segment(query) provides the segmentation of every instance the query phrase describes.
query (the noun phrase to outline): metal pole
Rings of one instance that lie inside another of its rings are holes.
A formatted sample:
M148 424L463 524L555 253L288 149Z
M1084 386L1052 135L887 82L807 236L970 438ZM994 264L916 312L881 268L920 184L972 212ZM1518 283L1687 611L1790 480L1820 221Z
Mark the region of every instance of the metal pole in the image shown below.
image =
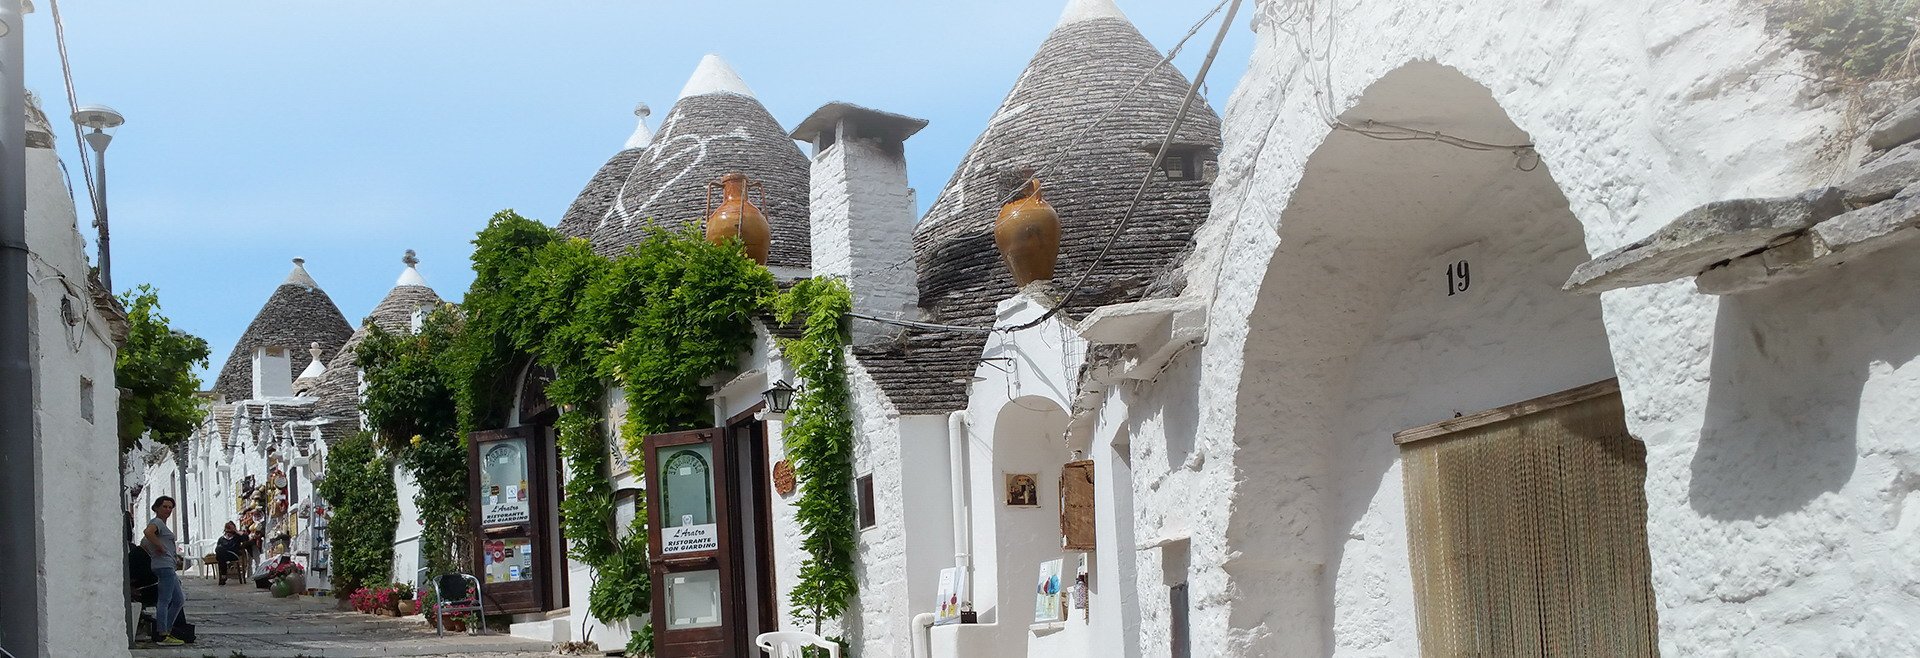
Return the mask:
M25 218L25 94L23 74L23 23L18 2L0 1L0 24L6 33L0 36L0 502L0 567L0 648L20 658L42 655L39 604L43 586L38 574L40 504L35 459L36 447L31 403L34 384L34 366L29 359L28 253Z
M114 291L111 282L110 252L105 158L106 148L111 136L107 135L96 128L95 135L88 135L86 140L95 152L96 189L94 201L98 234L98 252L99 278L104 289L110 293Z

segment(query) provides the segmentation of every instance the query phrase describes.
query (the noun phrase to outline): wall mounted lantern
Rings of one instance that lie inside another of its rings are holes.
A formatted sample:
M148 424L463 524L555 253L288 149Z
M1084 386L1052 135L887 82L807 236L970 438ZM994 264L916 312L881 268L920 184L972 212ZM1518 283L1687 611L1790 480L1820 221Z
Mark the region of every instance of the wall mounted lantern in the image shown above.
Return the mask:
M785 414L790 408L796 389L784 380L779 380L769 389L763 393L766 404L766 411L771 414Z

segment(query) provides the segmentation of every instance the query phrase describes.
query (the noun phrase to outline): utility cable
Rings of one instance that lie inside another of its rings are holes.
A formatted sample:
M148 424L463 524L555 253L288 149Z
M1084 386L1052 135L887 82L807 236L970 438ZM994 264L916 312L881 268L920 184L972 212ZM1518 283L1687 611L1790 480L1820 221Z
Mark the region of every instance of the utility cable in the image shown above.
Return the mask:
M79 113L76 90L73 79L62 17L58 0L49 0L55 32L58 53L60 58L66 94L72 116ZM92 226L99 227L100 201L91 163L91 157L78 123L70 120L87 188L89 192L90 205L95 218Z
M1225 0L1194 25L1177 46L1129 90L1129 95L1139 88L1153 73L1166 64L1205 23L1219 12L1221 6L1231 4L1207 55L1189 87L1166 135L1159 146L1145 176L1127 208L1092 263L1080 274L1061 300L1040 317L1028 323L1006 329L918 322L853 313L847 315L858 319L928 330L980 333L1012 333L1037 326L1058 313L1077 293L1109 253L1129 223L1177 136L1232 24L1242 0ZM1115 112L1126 100L1125 96L1055 155L1063 154L1096 125ZM1025 181L1003 200L1002 205L1011 199L1025 186ZM914 259L909 258L884 269L892 269ZM1027 179L1037 178L1038 170Z
M1004 330L1010 333L1034 327L1051 318L1068 305L1090 277L1099 267L1130 223L1151 182L1160 171L1160 166L1178 133L1211 67L1240 7L1242 0L1231 0L1231 4L1217 34L1182 103L1147 172L1126 209L1095 258L1080 274L1060 301L1039 318Z
M1140 76L1129 89L1104 112L1079 130L1074 137L1056 151L1043 163L999 200L998 205L1003 205L1015 199L1028 183L1064 160L1064 156L1081 143L1093 130L1121 109L1144 85L1152 76L1171 63L1183 50L1192 37L1226 6L1230 0L1222 0L1198 21L1192 25L1182 38L1153 66ZM915 261L918 256L910 255L905 259L878 269L874 273L884 273Z

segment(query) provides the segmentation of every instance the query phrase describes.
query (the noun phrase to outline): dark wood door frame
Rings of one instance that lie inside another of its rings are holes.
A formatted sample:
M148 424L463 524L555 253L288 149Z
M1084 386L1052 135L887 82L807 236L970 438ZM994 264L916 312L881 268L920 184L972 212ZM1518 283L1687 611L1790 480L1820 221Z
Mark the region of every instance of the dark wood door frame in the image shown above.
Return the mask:
M553 609L552 587L548 583L553 557L546 541L552 531L548 522L547 479L550 467L547 458L550 442L541 427L524 425L519 427L474 432L469 435L469 535L474 542L469 571L481 577L487 613L504 615L537 612ZM480 490L481 450L484 444L515 438L524 439L528 472L528 521L518 524L483 527L481 511L484 493ZM493 539L526 538L534 551L531 562L533 576L528 580L494 584L484 582L486 540Z
M726 420L729 460L744 460L746 468L735 470L749 480L737 484L742 494L751 497L753 508L748 518L738 518L732 529L736 537L745 537L746 524L753 524L753 544L739 542L731 557L741 572L751 563L758 578L750 583L743 578L734 593L743 601L754 601L757 609L757 628L750 628L745 624L737 624L737 633L748 647L757 633L779 630L777 591L773 555L771 510L773 502L770 472L770 456L765 422L754 417L766 406L764 401Z
M737 644L739 600L728 597L720 601L721 625L709 628L670 630L666 597L670 586L669 575L676 572L718 570L720 593L736 592L737 573L727 559L735 550L730 531L732 504L726 484L731 468L725 434L721 429L711 428L646 436L644 448L647 467L648 525L650 570L653 576L652 605L657 655L693 658L723 658L746 655L747 645ZM664 464L658 455L663 448L707 444L713 457L710 466L717 545L715 550L684 552L668 556L663 552L664 484L658 477Z

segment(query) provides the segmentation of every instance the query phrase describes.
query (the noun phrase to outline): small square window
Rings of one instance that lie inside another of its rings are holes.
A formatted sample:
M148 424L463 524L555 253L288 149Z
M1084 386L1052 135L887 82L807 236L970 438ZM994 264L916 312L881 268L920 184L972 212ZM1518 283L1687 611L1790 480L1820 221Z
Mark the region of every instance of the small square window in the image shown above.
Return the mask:
M1168 153L1161 162L1161 169L1170 181L1182 181L1191 180L1196 176L1191 163L1193 159L1191 153Z
M864 529L873 527L877 524L873 486L873 476L870 474L857 478L857 499L859 528Z

